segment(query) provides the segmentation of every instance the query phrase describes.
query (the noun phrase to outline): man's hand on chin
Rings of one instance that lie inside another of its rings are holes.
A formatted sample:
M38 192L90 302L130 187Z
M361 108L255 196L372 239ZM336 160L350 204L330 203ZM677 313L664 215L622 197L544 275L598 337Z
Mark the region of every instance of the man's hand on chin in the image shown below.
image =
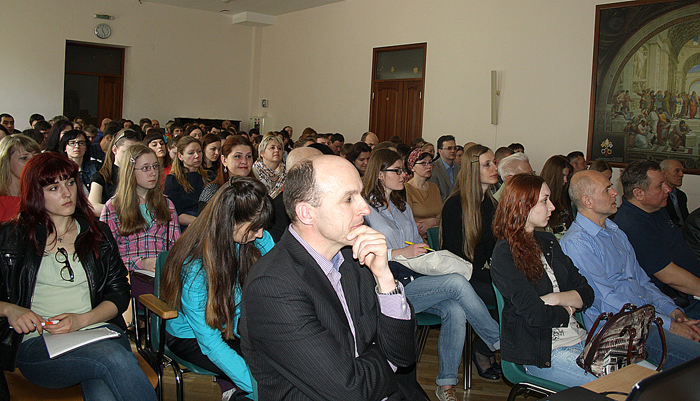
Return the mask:
M388 251L385 236L379 232L365 225L361 225L350 232L347 238L352 244L353 257L357 259L359 263L368 267L375 277L379 286L379 293L385 293L393 291L396 287L394 279L388 265Z

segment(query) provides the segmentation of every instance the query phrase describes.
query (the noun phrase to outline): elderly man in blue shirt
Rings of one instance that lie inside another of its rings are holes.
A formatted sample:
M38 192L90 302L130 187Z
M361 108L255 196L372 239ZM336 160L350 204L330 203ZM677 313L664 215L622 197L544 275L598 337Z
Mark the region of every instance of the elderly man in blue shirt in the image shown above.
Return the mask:
M700 356L700 329L697 325L700 321L692 320L653 284L637 261L634 250L623 231L612 221L607 218L617 211L616 199L617 193L610 182L602 173L589 170L575 174L571 180L569 192L571 198L578 208L577 218L561 240L561 246L593 288L596 296L592 307L585 312L584 317L587 327L591 327L593 322L600 313L618 312L626 302L638 305L651 304L656 308L657 315L663 320L668 353L665 367L669 368L696 357ZM658 330L651 330L647 343L650 360L657 363L661 360L662 349Z

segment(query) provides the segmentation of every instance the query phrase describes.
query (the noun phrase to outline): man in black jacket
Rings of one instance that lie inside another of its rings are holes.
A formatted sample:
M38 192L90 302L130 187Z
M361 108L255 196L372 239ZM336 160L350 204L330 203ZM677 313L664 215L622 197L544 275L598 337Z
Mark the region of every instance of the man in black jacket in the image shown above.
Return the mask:
M258 384L260 399L311 400L341 399L345 400L422 399L418 388L403 385L394 373L396 367L408 367L415 362L415 316L405 296L402 285L395 280L388 266L386 240L382 234L364 225L364 216L371 211L361 195L362 183L356 169L346 160L333 156L322 156L299 163L289 171L285 185L284 205L292 223L278 244L254 265L243 289L240 326L243 353Z

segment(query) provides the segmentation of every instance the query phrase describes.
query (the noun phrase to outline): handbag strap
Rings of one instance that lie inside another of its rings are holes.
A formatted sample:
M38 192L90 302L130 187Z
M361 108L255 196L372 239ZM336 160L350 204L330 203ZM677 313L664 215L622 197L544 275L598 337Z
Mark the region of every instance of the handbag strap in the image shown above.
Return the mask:
M597 326L599 325L600 321L605 319L609 319L614 315L611 313L601 313L596 319L588 333L585 343L587 346L595 334Z
M660 362L657 367L656 371L661 371L661 370L665 363L667 355L667 349L665 335L663 327L663 321L660 317L656 317L653 321L656 325L659 331L660 338L662 346L662 357Z

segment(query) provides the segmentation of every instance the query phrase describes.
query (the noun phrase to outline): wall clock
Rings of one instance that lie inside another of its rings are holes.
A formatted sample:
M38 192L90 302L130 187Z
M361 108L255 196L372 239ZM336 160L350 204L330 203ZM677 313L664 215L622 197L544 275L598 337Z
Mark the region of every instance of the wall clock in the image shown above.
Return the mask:
M111 34L111 29L109 25L102 23L98 25L95 28L94 32L97 37L101 39L105 39L109 37Z

